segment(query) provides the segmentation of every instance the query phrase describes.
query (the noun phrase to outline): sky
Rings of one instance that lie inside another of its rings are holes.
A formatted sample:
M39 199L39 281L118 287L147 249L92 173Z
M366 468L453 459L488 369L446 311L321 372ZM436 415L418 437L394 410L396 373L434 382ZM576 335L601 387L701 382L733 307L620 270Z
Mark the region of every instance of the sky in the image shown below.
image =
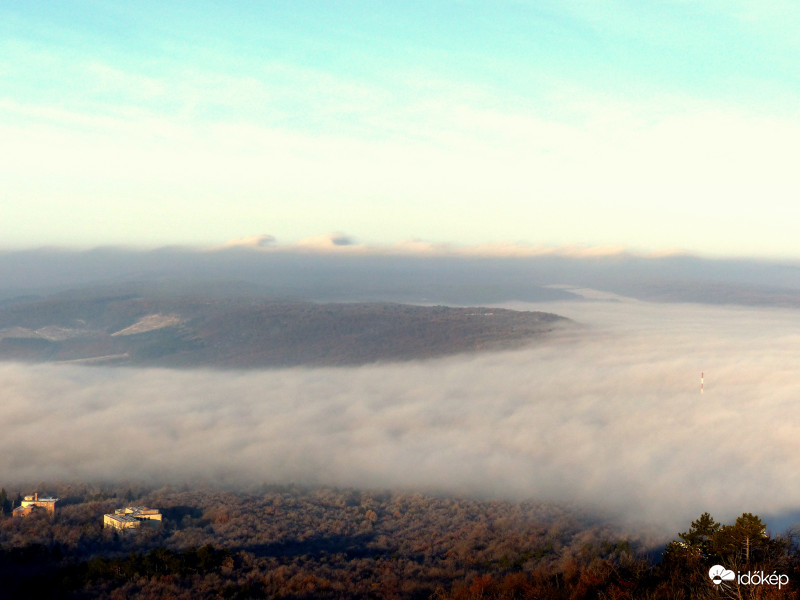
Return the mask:
M396 244L412 240L472 246L491 244L618 246L646 252L686 251L713 256L800 257L794 226L800 216L795 160L800 134L799 7L790 1L527 1L245 2L0 1L0 245L4 248L191 245L212 246L249 236L268 235L285 245L338 231L365 244Z

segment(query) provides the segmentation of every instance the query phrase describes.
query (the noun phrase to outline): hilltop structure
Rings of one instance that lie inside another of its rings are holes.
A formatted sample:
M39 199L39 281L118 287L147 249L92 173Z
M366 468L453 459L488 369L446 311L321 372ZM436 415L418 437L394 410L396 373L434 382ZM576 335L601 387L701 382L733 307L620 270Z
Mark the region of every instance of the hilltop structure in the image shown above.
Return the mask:
M156 529L162 528L162 516L159 510L142 507L129 506L127 507L116 509L114 514L105 514L103 520L104 528L111 528L119 530L128 530L137 529L144 526Z
M21 502L20 506L13 509L12 516L17 518L29 516L36 510L42 509L48 513L50 517L53 517L55 512L55 504L60 498L46 497L39 498L38 491L32 495L25 496Z

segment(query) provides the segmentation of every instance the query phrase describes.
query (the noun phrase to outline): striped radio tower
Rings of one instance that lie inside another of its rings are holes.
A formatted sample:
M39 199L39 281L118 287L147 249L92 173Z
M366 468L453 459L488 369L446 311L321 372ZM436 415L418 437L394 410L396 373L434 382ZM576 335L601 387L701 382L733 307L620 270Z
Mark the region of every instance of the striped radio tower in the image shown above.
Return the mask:
M701 372L700 387L700 393L703 394L704 392L704 372Z

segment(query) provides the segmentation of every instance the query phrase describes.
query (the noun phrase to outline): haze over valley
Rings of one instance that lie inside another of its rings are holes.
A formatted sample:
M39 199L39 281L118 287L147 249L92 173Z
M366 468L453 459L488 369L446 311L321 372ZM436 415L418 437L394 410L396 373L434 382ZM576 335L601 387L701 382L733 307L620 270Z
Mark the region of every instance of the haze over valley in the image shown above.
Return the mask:
M467 298L482 293L505 301L470 309L373 303L324 304L286 298L287 281L299 282L295 273L265 281L258 272L233 284L197 276L137 283L140 294L103 296L98 290L123 285L118 276L72 291L40 289L37 297L19 296L20 288L7 288L1 349L19 348L37 332L41 345L66 354L33 354L25 359L75 360L64 347L76 319L83 319L90 344L143 342L127 348L126 366L7 362L0 369L5 398L5 434L0 442L1 471L13 481L138 479L165 482L215 482L236 486L261 481L412 490L486 498L533 499L573 503L636 527L646 524L666 534L707 508L723 519L747 509L769 517L771 526L793 523L800 505L794 415L799 373L792 356L799 333L790 287L773 297L771 287L731 278L714 289L750 289L748 303L761 294L767 306L720 304L725 298L709 297L707 304L638 300L616 293L621 266L605 286L598 278L604 262L583 287L580 275L593 259L576 259L562 281L538 270L538 261L494 261L492 270L463 258L461 279L431 260L427 272L415 273L405 258L384 259L378 271L344 257L328 260L329 282L358 270L361 279L349 285L353 299L394 300L391 290L376 284L389 267L426 280L422 288L406 287L403 293L438 299L462 284ZM192 354L191 344L267 339L271 363L253 360L257 346L238 343L239 354ZM284 262L296 268L312 268L321 257L244 254L245 264ZM283 313L285 337L269 337L272 310ZM541 292L568 299L527 302L513 299ZM328 296L331 284L323 280L309 298ZM271 284L285 295L279 300L261 295ZM149 368L135 368L137 347ZM305 358L295 353L305 345L315 350ZM699 394L700 371L705 372L705 394ZM243 272L230 257L231 272ZM97 356L122 353L106 348ZM220 320L218 330L202 325ZM524 266L530 278L516 278Z
M716 597L800 600L800 274L798 144L800 137L800 4L784 1L472 0L308 2L0 1L0 547L0 598L391 600L705 600Z

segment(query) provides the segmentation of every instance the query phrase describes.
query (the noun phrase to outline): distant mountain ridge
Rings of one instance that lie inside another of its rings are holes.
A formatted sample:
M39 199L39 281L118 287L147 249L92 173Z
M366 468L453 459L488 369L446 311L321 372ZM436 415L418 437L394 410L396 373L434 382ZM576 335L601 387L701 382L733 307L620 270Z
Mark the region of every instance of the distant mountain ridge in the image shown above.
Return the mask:
M267 367L352 365L429 358L466 352L517 347L534 337L572 323L568 319L549 313L486 308L463 308L382 303L318 303L249 297L173 296L166 294L114 293L86 290L37 299L25 298L0 307L0 360L44 361L172 367L259 368Z
M589 288L646 301L800 307L800 262L745 259L713 259L687 255L643 256L627 253L604 256L543 255L526 257L375 255L340 255L233 248L213 251L171 247L141 251L119 248L99 248L83 251L51 249L0 252L0 307L27 299L91 285L128 286L147 282L151 288L166 287L202 288L202 295L230 295L229 284L245 295L267 295L323 302L392 302L418 304L478 305L520 302L583 301L569 290L576 288Z

